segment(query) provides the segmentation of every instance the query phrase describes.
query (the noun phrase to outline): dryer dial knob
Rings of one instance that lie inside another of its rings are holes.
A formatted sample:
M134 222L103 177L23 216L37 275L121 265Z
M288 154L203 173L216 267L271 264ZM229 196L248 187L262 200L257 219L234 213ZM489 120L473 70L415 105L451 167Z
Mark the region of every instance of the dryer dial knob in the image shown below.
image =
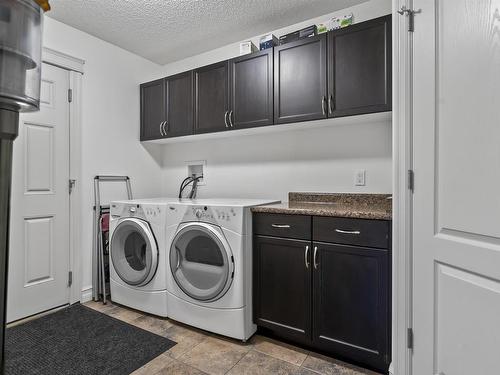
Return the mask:
M201 209L197 209L195 212L196 217L199 219L201 219L203 215L203 213Z

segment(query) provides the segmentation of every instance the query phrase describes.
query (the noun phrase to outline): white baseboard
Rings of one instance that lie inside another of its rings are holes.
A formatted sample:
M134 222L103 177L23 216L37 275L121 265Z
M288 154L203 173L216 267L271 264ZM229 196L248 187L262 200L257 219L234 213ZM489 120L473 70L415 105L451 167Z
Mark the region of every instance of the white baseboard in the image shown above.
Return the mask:
M92 300L92 287L88 287L83 289L82 289L80 302L83 303L88 302Z

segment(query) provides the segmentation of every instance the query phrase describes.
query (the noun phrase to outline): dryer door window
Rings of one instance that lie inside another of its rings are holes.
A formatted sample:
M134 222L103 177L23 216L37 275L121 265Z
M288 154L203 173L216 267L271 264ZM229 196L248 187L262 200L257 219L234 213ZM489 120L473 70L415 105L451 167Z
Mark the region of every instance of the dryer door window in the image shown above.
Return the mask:
M156 271L158 264L158 251L156 242L148 223L142 220L133 218L126 218L119 222L114 231L111 240L111 259L115 270L119 277L126 283L133 286L142 286L147 284L153 277Z
M198 301L208 302L221 298L230 287L232 279L232 273L234 269L231 252L227 242L219 231L210 224L194 223L183 227L176 235L172 243L170 251L170 268L175 281L185 294Z

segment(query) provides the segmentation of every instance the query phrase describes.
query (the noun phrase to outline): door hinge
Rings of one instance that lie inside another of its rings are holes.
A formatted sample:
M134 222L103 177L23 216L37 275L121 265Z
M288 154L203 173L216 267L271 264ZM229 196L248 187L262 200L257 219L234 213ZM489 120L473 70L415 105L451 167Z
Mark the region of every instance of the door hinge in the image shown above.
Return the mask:
M69 190L69 194L71 194L76 184L76 180L74 179L70 179L68 184Z
M412 328L407 328L407 348L409 349L413 349L413 332Z
M68 276L68 287L71 287L73 282L73 275L72 271L69 271Z
M408 188L412 193L414 192L415 176L414 171L412 170L408 170Z
M70 104L73 100L73 93L72 89L68 89L68 101Z
M406 15L408 18L408 32L414 32L414 22L415 14L421 13L421 9L417 10L417 11L410 9L406 8L406 6L402 6L400 10L396 11L401 15Z

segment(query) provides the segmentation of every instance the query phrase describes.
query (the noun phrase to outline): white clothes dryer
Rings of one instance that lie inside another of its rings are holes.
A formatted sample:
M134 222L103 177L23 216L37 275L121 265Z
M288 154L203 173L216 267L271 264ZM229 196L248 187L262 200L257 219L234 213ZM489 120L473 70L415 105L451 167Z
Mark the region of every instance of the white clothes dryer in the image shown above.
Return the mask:
M257 205L275 203L275 201L258 200L198 199L190 202L169 204L167 215L167 246L168 250L167 281L167 294L168 316L173 319L212 332L246 341L257 330L252 318L252 220L250 208Z

